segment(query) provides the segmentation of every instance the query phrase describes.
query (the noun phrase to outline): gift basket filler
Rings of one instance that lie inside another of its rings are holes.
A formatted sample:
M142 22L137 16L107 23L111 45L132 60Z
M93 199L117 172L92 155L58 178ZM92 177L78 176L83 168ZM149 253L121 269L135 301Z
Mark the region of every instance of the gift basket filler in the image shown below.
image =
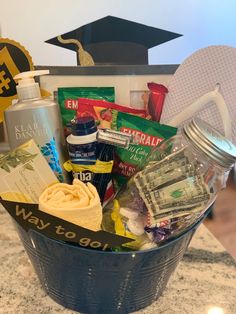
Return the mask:
M185 122L181 123L178 115L178 123L159 123L167 89L162 85L150 82L147 106L140 110L114 103L114 89L108 87L58 88L58 103L51 99L41 97L39 86L34 80L34 76L48 73L45 71L31 71L16 75L18 101L4 112L11 152L0 156L1 188L1 203L15 220L18 233L43 287L49 296L57 302L71 309L86 313L126 313L136 311L149 305L161 295L172 273L183 256L196 229L206 216L218 193L225 185L229 172L234 165L236 157L236 148L229 139L231 131L226 122L224 135L194 113L208 101L211 95L204 95L193 104ZM213 97L225 102L216 86Z

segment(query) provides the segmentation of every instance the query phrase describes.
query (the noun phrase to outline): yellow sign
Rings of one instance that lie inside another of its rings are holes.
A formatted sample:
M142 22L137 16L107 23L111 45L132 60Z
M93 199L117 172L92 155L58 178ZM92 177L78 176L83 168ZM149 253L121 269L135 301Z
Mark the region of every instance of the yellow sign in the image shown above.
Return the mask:
M21 72L29 71L34 70L32 59L28 51L19 43L9 39L5 38L0 38L0 122L3 121L3 113L5 109L12 104L12 100L16 98L16 83L13 78L16 75Z

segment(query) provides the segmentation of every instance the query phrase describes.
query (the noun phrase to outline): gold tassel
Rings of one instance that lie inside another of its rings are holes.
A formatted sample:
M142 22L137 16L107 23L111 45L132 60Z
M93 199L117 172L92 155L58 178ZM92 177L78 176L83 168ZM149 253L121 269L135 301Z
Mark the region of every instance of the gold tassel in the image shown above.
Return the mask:
M63 39L60 35L58 36L57 37L58 41L63 44L70 44L70 43L74 44L78 47L77 52L79 60L80 65L83 66L94 66L95 64L95 63L92 57L88 52L83 49L82 45L79 40L75 39Z

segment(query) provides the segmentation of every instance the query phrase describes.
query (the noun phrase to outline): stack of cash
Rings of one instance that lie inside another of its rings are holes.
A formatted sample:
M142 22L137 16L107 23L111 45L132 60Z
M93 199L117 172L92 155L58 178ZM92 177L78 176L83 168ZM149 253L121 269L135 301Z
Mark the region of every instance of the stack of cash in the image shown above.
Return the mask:
M164 219L169 219L186 215L193 213L199 213L204 210L212 195L209 187L199 169L200 168L199 163L190 155L186 148L182 148L182 149L172 153L162 160L155 163L151 163L142 171L141 171L134 176L134 182L148 210L149 214L149 225L151 226Z

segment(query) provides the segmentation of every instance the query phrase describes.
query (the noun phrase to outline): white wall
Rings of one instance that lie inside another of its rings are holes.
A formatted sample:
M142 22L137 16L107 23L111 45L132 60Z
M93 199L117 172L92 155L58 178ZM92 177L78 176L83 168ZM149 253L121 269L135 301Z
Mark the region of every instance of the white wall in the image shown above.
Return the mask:
M198 49L209 45L218 44L222 44L236 46L236 37L235 33L236 25L236 0L230 0L142 0L37 0L12 0L8 1L4 0L0 0L0 27L2 37L7 37L20 42L28 49L36 65L76 65L76 54L66 49L44 43L44 41L58 35L72 30L107 15L112 15L156 27L183 34L184 36L171 41L149 50L149 64L166 64L181 63L185 58Z

